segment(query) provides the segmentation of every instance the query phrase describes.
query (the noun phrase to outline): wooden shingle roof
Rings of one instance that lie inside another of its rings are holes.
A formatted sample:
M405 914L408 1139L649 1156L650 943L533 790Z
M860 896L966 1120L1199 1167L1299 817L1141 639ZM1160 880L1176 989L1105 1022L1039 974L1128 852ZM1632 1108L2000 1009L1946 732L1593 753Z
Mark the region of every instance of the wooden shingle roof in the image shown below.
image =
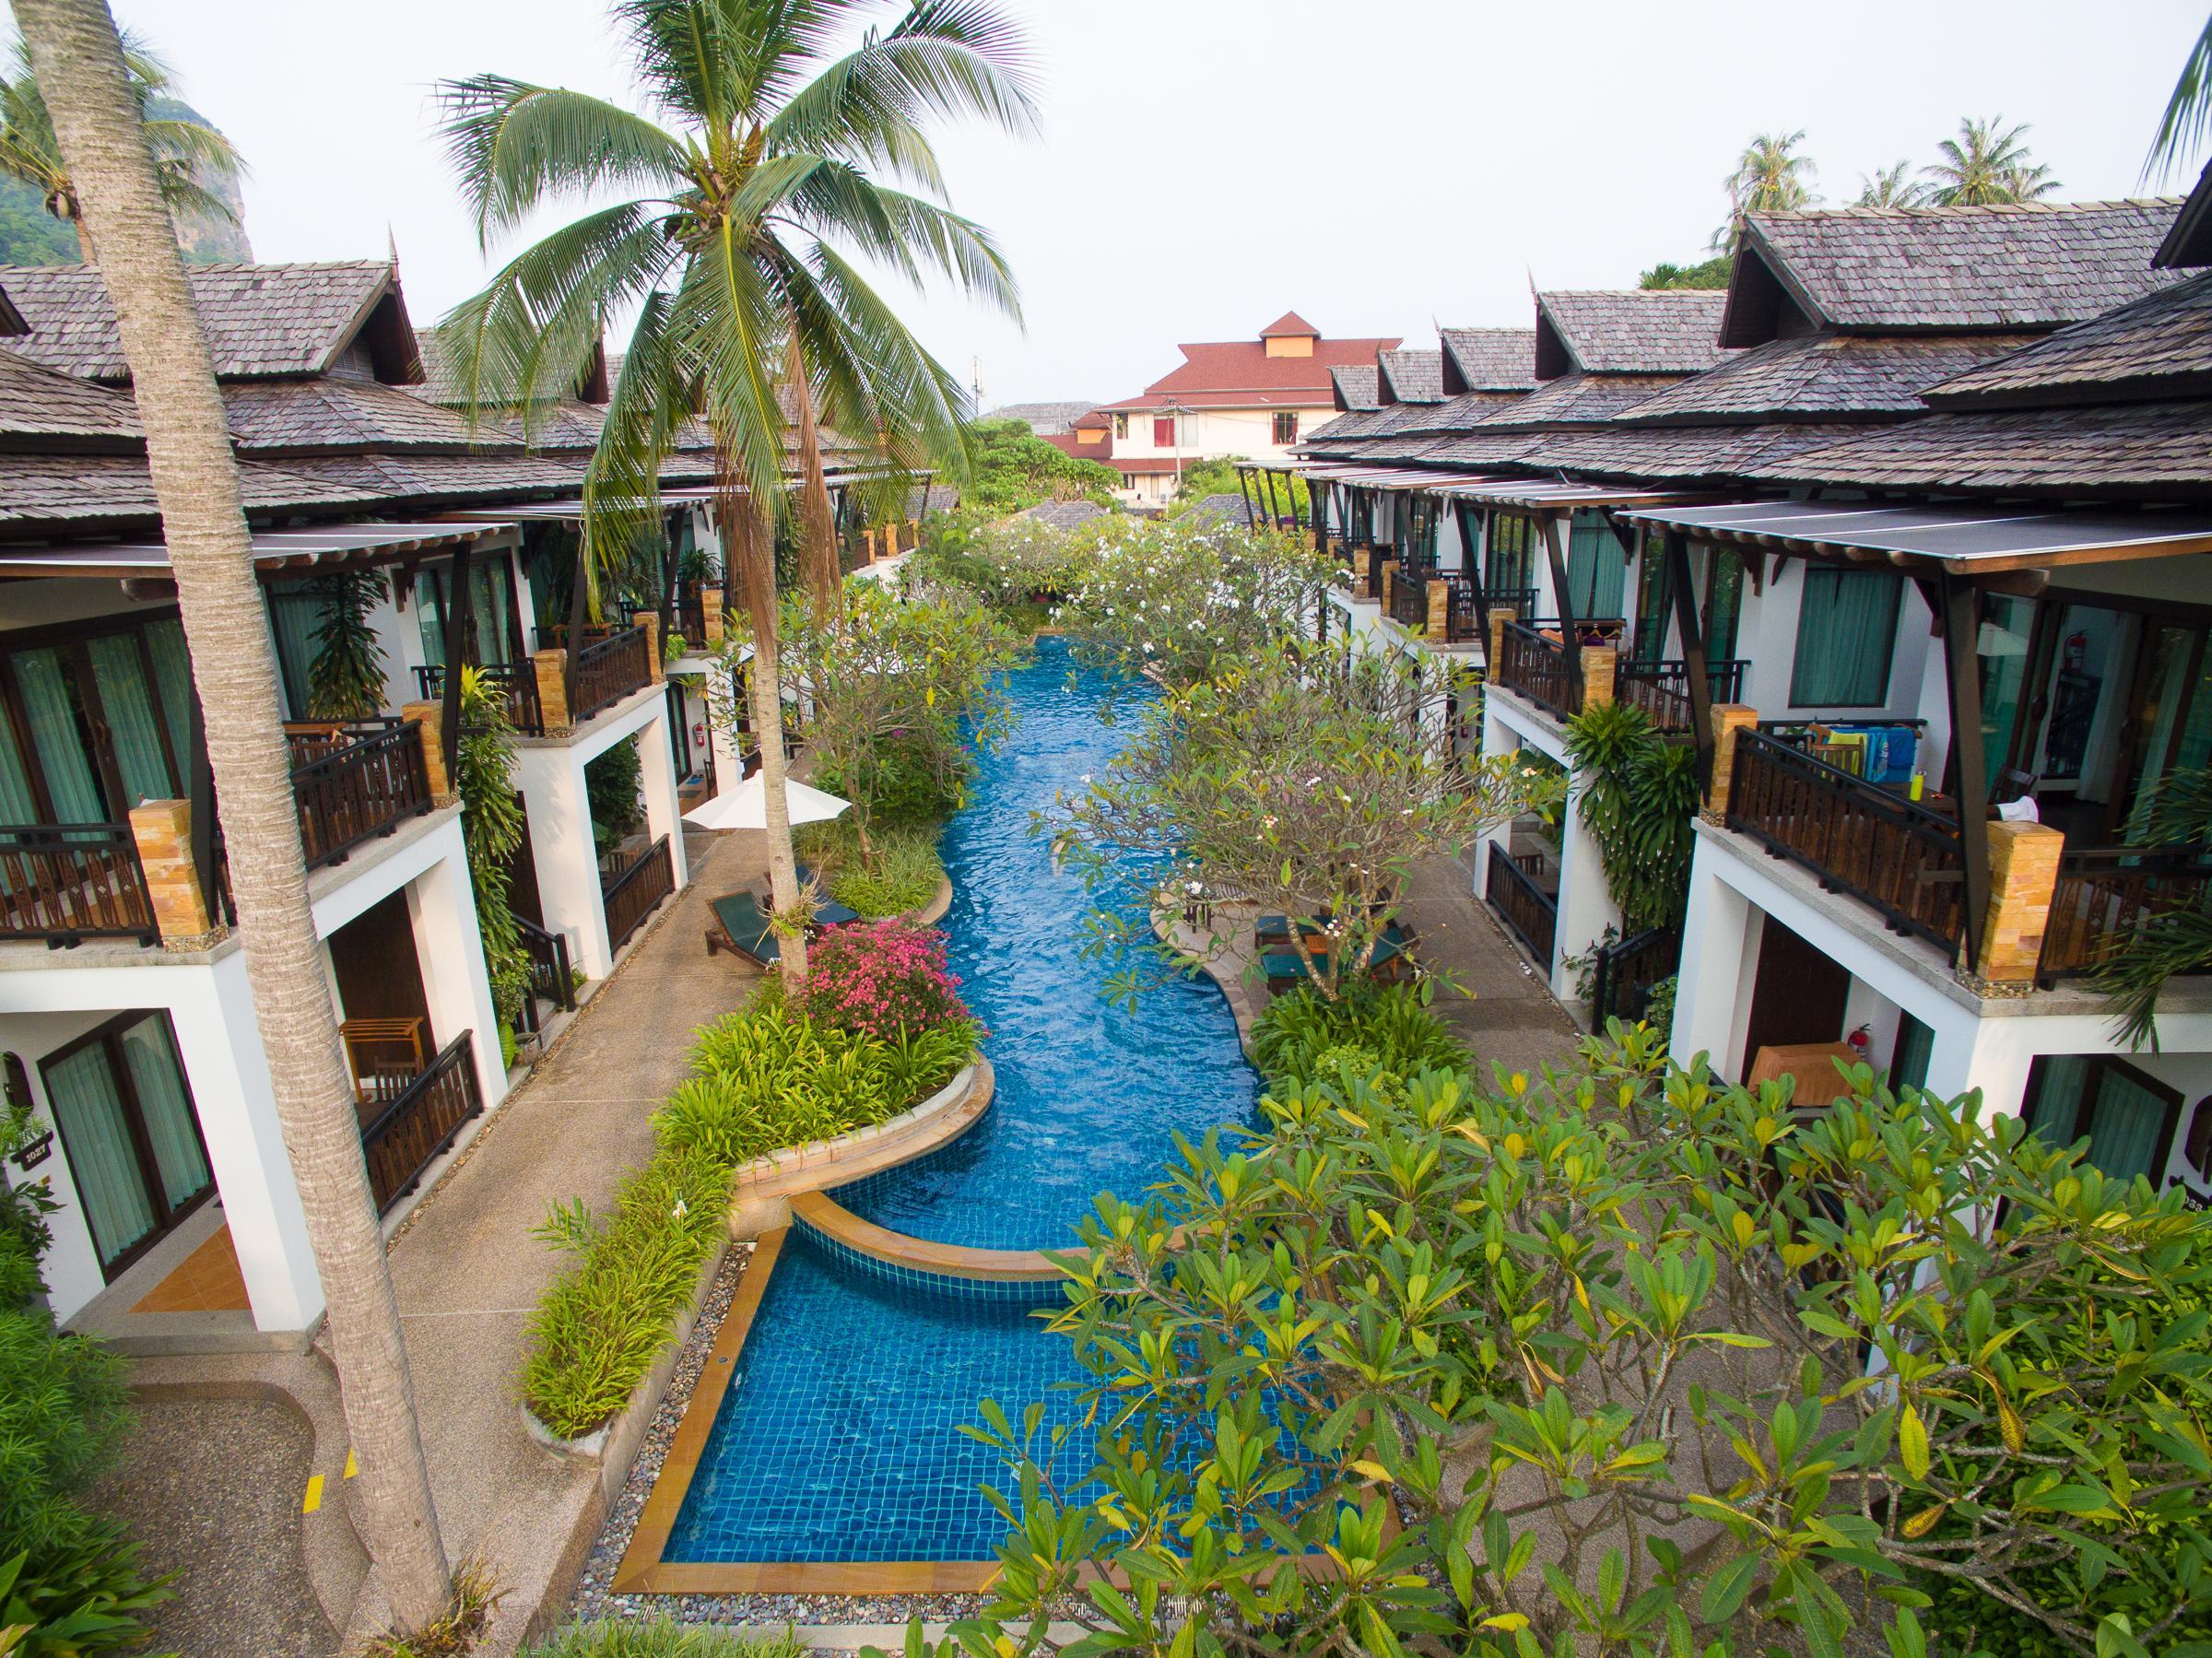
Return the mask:
M1437 404L1405 406L1410 412L1391 429L1407 435L1449 435L1471 431L1493 416L1521 402L1527 392L1476 391L1451 396Z
M146 460L135 454L11 454L0 467L0 527L12 531L113 531L128 525L156 525L160 517ZM380 497L338 479L314 476L258 463L243 462L238 468L244 504L249 512L329 512L369 507Z
M1929 390L1926 401L1937 406L1991 406L2075 403L2212 394L2212 271L2206 271L1947 380Z
M1815 419L1889 418L1925 412L1920 394L1937 382L2033 340L2032 335L1974 335L1919 338L1818 335L1780 339L1745 351L1703 374L1691 377L1626 410L1618 418L1626 423L1751 423L1783 418Z
M520 453L520 443L504 429L472 429L465 417L396 388L358 379L325 376L312 379L232 382L223 386L226 412L241 453L289 453L396 449L469 453L476 450Z
M1678 383L1682 375L1573 371L1550 381L1495 410L1479 423L1478 429L1542 428L1564 423L1587 424L1606 421Z
M126 393L88 383L31 361L9 350L0 348L0 448L63 453L143 453L144 441L133 398Z
M213 265L190 267L188 274L219 378L266 378L318 374L329 369L388 294L397 294L394 268L388 261L276 265ZM25 357L81 378L111 382L127 382L128 370L106 289L96 270L83 265L0 267L0 288L4 288L29 329L11 345ZM385 356L394 359L413 355L413 338L394 336ZM394 364L382 379L410 378ZM406 331L404 311L397 311L396 331Z
M1379 386L1379 367L1375 364L1334 366L1330 370L1335 404L1339 410L1349 413L1370 412L1382 406Z
M1440 329L1443 361L1443 386L1447 395L1476 392L1527 391L1536 384L1534 363L1535 336L1535 328L1482 327Z
M1891 332L1971 329L2030 330L2064 326L2135 300L2170 279L2152 269L2150 261L2181 206L2174 198L2084 204L1903 208L1846 208L1747 215L1747 250L1764 264L1812 323L1830 328ZM1732 327L1729 339L1750 344Z
M1539 294L1534 370L1538 379L1548 380L1575 370L1595 374L1694 373L1712 367L1724 357L1716 338L1725 295L1716 290L1677 289L1602 291L1562 290Z
M1438 402L1443 398L1441 352L1416 347L1381 350L1376 357L1383 402L1425 404Z

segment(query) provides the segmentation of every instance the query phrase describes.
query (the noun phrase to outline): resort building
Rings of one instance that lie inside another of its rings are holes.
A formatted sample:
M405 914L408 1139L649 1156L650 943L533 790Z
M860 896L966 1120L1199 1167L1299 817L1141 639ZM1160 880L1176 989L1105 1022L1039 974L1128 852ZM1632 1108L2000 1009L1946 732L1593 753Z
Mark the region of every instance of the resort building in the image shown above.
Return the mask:
M1182 364L1133 397L1104 405L1100 412L1112 420L1112 464L1124 475L1124 500L1134 505L1157 506L1174 497L1182 471L1194 461L1232 456L1277 460L1337 412L1332 368L1374 366L1378 352L1399 347L1397 338L1328 339L1295 312L1287 312L1250 340L1182 344Z
M664 470L666 539L654 557L660 603L591 624L582 595L581 483L607 396L607 369L595 362L573 399L518 424L471 421L437 401L392 262L201 267L191 273L231 425L276 659L315 927L357 1093L371 1188L389 1222L508 1086L508 1061L484 959L453 778L462 723L456 663L478 668L500 692L520 744L512 780L528 829L509 876L533 971L515 1039L569 1010L688 873L679 813L745 763L707 739L700 682L668 683L663 652L721 639L719 551L707 511L712 454L700 433ZM63 1203L44 1267L56 1316L134 1347L299 1346L319 1323L323 1304L234 927L205 735L210 722L234 716L197 695L113 316L96 272L65 265L0 272L0 1062L11 1099L29 1101L57 1131L4 1171L7 1181L43 1180ZM318 672L341 650L382 679L373 716L330 717ZM589 772L619 748L637 799L619 822L595 822ZM330 620L342 597L356 605L370 642L336 643ZM832 480L841 502L852 475L841 450Z
M1481 669L1483 747L1567 769L1564 722L1596 700L1631 700L1697 754L1705 789L1683 935L1623 940L1573 794L1558 823L1512 825L1476 856L1472 877L1566 1001L1591 994L1590 1017L1641 1013L1652 983L1676 971L1672 1042L1734 1080L1791 1075L1808 1099L1832 1092L1832 1057L1861 1054L1907 1082L2088 1135L2101 1167L2211 1188L2212 985L2177 979L2161 998L2157 1052L2133 1049L2082 976L2146 916L2194 895L2212 870L2199 851L2147 847L2135 838L2145 793L2162 774L2212 759L2212 684L2202 659L2212 603L2212 290L2204 184L2185 214L2172 202L1752 215L1725 294L1541 295L1530 391L1455 435L1378 430L1392 406L1380 360L1374 409L1358 407L1361 382L1291 464L1315 490L1317 532L1353 563L1338 613L1376 647L1442 652Z

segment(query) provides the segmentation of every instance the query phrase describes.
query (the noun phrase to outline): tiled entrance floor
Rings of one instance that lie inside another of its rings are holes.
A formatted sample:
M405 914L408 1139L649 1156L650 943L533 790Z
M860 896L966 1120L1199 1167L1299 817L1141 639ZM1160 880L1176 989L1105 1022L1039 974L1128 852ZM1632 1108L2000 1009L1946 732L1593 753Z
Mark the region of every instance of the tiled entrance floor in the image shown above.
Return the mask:
M219 1227L172 1271L130 1310L135 1313L250 1311L250 1302L227 1225Z

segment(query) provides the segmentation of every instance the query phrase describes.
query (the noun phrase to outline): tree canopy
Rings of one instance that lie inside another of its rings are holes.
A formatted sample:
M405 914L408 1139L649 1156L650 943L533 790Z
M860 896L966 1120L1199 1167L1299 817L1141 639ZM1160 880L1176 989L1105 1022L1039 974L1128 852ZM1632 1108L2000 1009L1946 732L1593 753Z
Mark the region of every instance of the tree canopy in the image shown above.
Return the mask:
M1078 459L1034 434L1027 423L1015 417L971 420L961 430L970 473L965 502L985 512L1004 516L1046 501L1089 500L1102 506L1111 505L1121 479L1113 469L1095 460Z

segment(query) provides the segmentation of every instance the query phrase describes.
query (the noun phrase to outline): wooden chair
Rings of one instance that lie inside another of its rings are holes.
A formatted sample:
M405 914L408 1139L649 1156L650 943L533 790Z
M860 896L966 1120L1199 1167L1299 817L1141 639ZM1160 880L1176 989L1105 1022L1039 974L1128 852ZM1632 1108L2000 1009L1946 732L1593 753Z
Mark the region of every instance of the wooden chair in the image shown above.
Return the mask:
M347 1060L356 1080L357 1099L362 1101L387 1099L425 1068L425 1021L418 1017L394 1018L348 1018L339 1027Z

